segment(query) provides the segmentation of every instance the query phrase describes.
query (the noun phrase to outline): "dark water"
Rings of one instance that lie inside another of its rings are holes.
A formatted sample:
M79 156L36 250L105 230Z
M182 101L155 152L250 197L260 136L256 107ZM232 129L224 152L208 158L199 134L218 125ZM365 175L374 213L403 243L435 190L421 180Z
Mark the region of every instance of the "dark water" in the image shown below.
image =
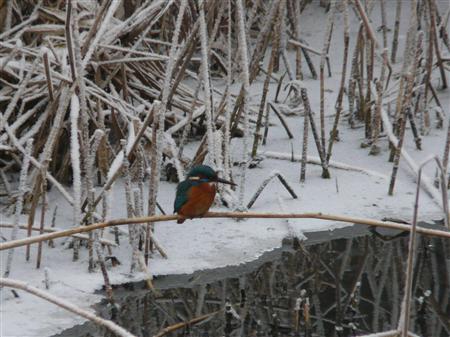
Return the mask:
M112 319L125 328L138 336L153 336L166 327L217 311L218 313L199 323L186 326L168 335L174 336L357 336L366 333L389 330L397 327L403 293L408 243L408 233L380 231L374 233L359 225L330 232L312 233L307 241L300 243L296 240L286 239L282 248L267 253L257 260L244 265L197 272L193 274L158 277L154 282L157 295L147 289L143 283L127 284L114 288L114 297L121 308L116 312L105 302L95 307L101 316ZM414 269L413 296L411 315L411 330L422 336L431 337L450 336L450 240L418 236L417 256ZM89 323L62 332L59 337L113 336L110 332Z

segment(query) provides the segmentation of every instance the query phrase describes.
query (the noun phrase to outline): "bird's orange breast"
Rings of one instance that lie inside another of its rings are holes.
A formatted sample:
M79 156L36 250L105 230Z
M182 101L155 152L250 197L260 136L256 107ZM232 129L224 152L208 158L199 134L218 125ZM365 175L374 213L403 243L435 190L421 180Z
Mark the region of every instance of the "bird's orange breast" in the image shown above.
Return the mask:
M182 206L177 213L187 218L197 217L205 214L209 209L214 201L215 196L216 192L216 188L214 184L207 183L204 183L191 187L188 193L188 201Z

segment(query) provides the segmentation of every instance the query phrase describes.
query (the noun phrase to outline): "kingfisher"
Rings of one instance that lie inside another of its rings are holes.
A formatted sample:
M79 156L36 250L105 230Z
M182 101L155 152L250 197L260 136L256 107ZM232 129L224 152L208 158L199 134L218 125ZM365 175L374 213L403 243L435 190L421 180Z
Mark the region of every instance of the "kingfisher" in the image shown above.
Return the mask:
M186 179L178 184L176 194L174 205L174 213L178 213L178 218L177 223L183 223L187 218L191 219L195 217L202 217L209 209L214 201L217 183L223 183L231 185L236 185L234 183L218 177L218 173L209 166L205 165L199 165L192 168L189 172Z

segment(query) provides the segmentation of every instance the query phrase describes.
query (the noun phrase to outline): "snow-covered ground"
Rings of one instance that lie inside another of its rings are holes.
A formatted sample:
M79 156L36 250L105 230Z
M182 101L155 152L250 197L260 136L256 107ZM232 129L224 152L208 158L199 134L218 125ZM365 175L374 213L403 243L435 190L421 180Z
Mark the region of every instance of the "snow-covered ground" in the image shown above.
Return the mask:
M321 179L321 166L308 164L305 184L299 184L300 163L270 158L264 159L258 167L248 171L245 201L249 200L263 180L275 169L285 176L299 197L293 200L276 179L271 182L252 207L253 211L323 212L378 219L385 217L411 219L415 192L415 176L402 158L394 196L386 195L393 164L388 162L388 146L386 137L382 137L380 143L382 150L379 156L368 156L369 149L359 147L364 140L364 129L350 129L344 115L340 125L340 141L334 145L332 160L355 167L363 168L367 173L331 168L331 179ZM154 233L170 258L164 259L157 254L150 260L149 270L155 275L183 273L190 273L196 270L243 263L255 259L264 252L280 246L282 239L290 233L286 220L260 220L198 219L179 224L175 222L157 223ZM53 249L44 244L41 269L37 270L35 264L37 246L33 244L31 262L25 262L25 248L17 248L10 277L22 280L44 289L44 267L49 269L51 282L49 291L86 309L101 299L92 293L103 286L101 271L87 273L87 251L82 248L79 261L72 263L72 250L63 249L63 240L57 240ZM0 291L1 301L1 336L47 336L82 322L80 318L24 292L20 292L20 298L14 298L8 289ZM292 145L295 156L301 156L303 116L285 117L295 138L290 141L275 115L271 115L271 122L275 125L270 127L267 145L259 148L262 155L276 152L290 157ZM342 57L342 17L338 13L330 51L333 77L326 79L327 137L334 117L334 106L339 85ZM432 154L442 156L445 144L450 102L449 91L439 93L447 118L443 129L432 128L430 134L423 138L423 151L416 151L409 129L407 131L405 148L417 163ZM303 38L317 49L321 50L326 16L324 10L313 3L301 15ZM130 250L127 237L123 236L121 247L112 249L122 264L108 271L113 283L130 282L144 276L129 277ZM54 189L49 196L49 219L54 206L58 204L57 228L66 228L72 223L73 210ZM296 235L312 231L329 230L346 224L307 219L289 221ZM421 199L420 218L426 220L442 218L442 209L426 192L422 190ZM127 216L123 182L119 181L114 186L114 203L111 212L111 218ZM158 201L167 212L172 212L176 184L162 181ZM317 122L319 109L319 81L310 79L306 64L304 64L305 81ZM404 5L397 69L401 63L409 6ZM251 104L257 109L264 79L262 75L251 87ZM242 138L232 140L232 150L237 161L241 158ZM351 53L359 22L351 13ZM395 13L395 1L387 1L388 24L392 24ZM380 24L377 5L372 16L375 28ZM198 144L189 144L184 154L192 156ZM317 152L311 136L308 153L317 157ZM434 179L435 168L431 164L425 173ZM12 218L0 213L2 223L12 223ZM1 235L9 239L10 230L1 229ZM269 100L273 100L276 85L272 84ZM2 269L7 254L1 251ZM294 65L294 52L290 51L291 64ZM320 58L312 56L317 67ZM224 84L221 80L216 86L223 89ZM107 230L106 237L113 238L112 234ZM281 101L287 93L280 93ZM23 216L22 223L26 223L27 217ZM389 32L389 44L393 35ZM217 204L213 210L221 210ZM445 1L440 4L445 8Z

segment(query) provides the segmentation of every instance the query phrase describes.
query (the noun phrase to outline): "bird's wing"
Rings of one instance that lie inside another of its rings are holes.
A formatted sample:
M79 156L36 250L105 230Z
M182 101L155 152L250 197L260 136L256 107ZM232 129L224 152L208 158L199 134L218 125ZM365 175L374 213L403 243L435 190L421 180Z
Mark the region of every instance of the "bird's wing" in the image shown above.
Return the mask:
M190 181L186 180L181 182L180 182L177 187L176 196L174 204L174 211L175 213L179 211L182 206L188 201L188 192L191 186L191 185Z

